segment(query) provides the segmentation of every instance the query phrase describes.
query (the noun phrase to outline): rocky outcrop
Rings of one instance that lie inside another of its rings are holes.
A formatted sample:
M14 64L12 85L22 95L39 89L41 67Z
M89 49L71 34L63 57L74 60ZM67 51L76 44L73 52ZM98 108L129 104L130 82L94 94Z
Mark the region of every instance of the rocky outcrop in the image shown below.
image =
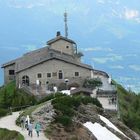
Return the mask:
M49 131L51 132L50 137L52 140L69 140L73 139L78 140L97 140L97 139L87 128L82 125L87 122L98 123L104 127L105 127L114 134L122 140L130 140L130 138L133 140L140 140L140 136L134 132L126 126L116 118L116 114L108 112L103 110L103 109L96 106L92 104L84 105L80 105L75 111L75 115L72 120L73 120L73 124L69 127L65 127L60 124L52 123L56 114L54 109L52 105L51 106L51 101L47 101L49 102L43 103L45 104L38 108L33 112L32 113L32 117L36 120L40 121L44 130L47 128L48 128L52 129ZM111 127L109 127L106 123L101 120L99 114L106 117L108 119L124 133L125 135L122 134L115 130Z
M78 123L75 123L75 125L70 127L68 127L66 128L59 124L54 124L50 126L51 128L51 134L52 135L48 136L51 140L97 140L97 138L87 129L82 125Z
M35 121L39 121L41 123L43 131L44 130L50 125L50 123L54 121L55 112L52 105L51 106L51 101L49 101L45 103L45 104L38 108L34 111L32 113L32 117L33 117Z

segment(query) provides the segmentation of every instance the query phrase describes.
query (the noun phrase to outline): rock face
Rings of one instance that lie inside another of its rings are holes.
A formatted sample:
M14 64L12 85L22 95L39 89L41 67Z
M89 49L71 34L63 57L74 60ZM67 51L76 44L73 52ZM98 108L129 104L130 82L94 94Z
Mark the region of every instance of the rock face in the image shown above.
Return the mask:
M97 139L87 128L83 126L83 123L89 122L89 121L93 123L98 123L104 127L105 127L119 138L122 140L130 140L129 137L132 140L140 140L140 136L131 130L121 122L115 117L109 113L104 111L103 109L99 108L96 106L91 104L85 105L80 105L75 111L75 115L73 118L73 124L69 127L66 128L59 124L52 123L56 114L54 109L52 105L51 106L51 101L48 101L42 106L38 108L33 112L32 113L32 117L36 120L40 121L44 130L47 128L49 128L51 133L50 135L50 139L53 140L97 140ZM126 136L125 136L107 125L106 123L101 120L99 114L106 117L108 119L123 132Z
M54 121L55 112L52 105L51 106L51 101L48 101L47 103L42 106L38 108L33 112L32 113L32 117L33 117L35 121L39 121L41 123L43 131L44 130L50 125L50 123Z
M97 138L93 135L92 134L89 130L84 127L82 126L84 125L80 125L76 123L74 127L73 126L68 128L65 128L59 124L52 125L51 128L51 134L49 138L52 140L97 140Z

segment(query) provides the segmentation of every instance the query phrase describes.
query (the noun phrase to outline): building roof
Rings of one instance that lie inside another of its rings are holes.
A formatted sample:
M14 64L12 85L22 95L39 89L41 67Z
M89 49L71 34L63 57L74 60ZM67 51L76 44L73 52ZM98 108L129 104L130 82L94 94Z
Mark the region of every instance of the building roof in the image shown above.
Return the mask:
M92 66L78 62L76 57L72 56L74 55L67 54L63 52L57 50L51 49L50 50L50 45L55 42L59 40L64 40L74 44L77 44L72 40L67 38L60 35L60 34L61 33L57 34L56 38L49 40L47 43L49 46L44 47L36 50L34 51L29 52L25 54L21 57L14 60L8 62L2 65L2 68L4 68L10 65L16 64L15 65L15 72L19 72L32 67L44 62L48 61L53 59L62 61L68 63L84 68L91 70L93 70L94 74L99 74L104 76L109 77L107 73L106 72L93 69Z
M56 36L56 38L52 39L47 42L47 45L50 45L55 42L59 40L64 40L73 44L77 44L72 40L62 36Z
M96 74L102 75L108 78L109 78L109 76L106 72L99 70L94 69L93 71L95 75Z
M12 60L6 63L2 64L1 68L4 68L11 65L15 64L18 59L13 59L15 60Z
M27 61L22 61L22 63L18 64L16 71L16 72L20 72L24 70L35 66L41 63L51 60L58 60L68 63L78 66L84 68L92 70L93 69L92 66L81 63L79 63L73 60L75 59L71 57L71 58L67 56L67 57L63 54L59 55L61 54L53 53L52 49L51 52L51 53L44 58L38 60L28 63L25 62Z
M93 70L92 66L77 62L75 57L72 55L71 55L64 53L61 52L53 49L48 48L50 47L45 47L40 49L39 49L25 54L21 57L17 59L13 60L2 65L2 68L4 68L10 65L15 64L15 72L19 72L24 70L35 66L39 64L53 59L62 61L68 63L84 68Z

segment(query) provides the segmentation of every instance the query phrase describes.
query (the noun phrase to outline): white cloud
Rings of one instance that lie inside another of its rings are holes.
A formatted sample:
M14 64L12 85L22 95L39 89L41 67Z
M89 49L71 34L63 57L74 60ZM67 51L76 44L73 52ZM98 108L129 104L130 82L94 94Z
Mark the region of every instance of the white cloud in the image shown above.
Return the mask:
M135 71L140 71L140 65L129 65L129 69L130 68Z
M83 17L84 16L87 16L89 14L90 10L90 8L88 4L89 4L88 1L84 1L83 3L79 3L78 1L69 1L61 0L63 1L53 0L9 0L9 7L18 8L16 9L24 8L28 9L37 8L39 7L44 8L44 9L57 15L61 15L63 14L65 10L69 11L69 14L81 13Z
M105 57L96 57L92 58L93 61L99 63L103 63L101 64L106 63L109 61L112 62L119 61L123 60L123 57L119 55L115 54L109 54Z
M110 68L115 69L124 69L124 67L120 65L116 65L114 66L110 66Z
M123 82L126 83L130 82L131 81L139 81L139 79L135 77L128 77L124 76L121 76L117 77L118 80Z
M120 0L114 0L116 1L112 0L97 0L97 3L102 4L106 4L106 3L119 5L120 4Z
M107 48L103 47L105 48L99 47L90 47L88 48L82 48L83 51L104 51L111 52L112 50L112 48Z
M135 54L127 54L124 56L129 57L137 57L139 55Z
M91 59L95 62L104 64L105 63L108 61L108 58L93 58Z
M136 9L130 9L126 7L123 7L123 9L120 13L118 10L118 14L121 19L129 20L134 21L138 23L140 23L140 11Z
M123 57L121 55L115 54L111 53L113 54L108 54L108 59L112 61L116 61L123 60Z
M97 0L97 2L101 4L105 4L105 0Z
M120 6L117 8L113 8L115 7L111 8L111 13L112 17L116 17L122 19L133 21L138 22L136 23L140 23L140 11L136 9L132 9L127 7L121 7L123 6L119 4L121 3L117 2L116 5Z
M129 20L130 20L133 19L131 20L138 18L139 16L139 11L138 10L125 8L124 13L124 17Z
M115 80L117 81L121 84L128 90L132 89L134 91L138 93L139 91L140 93L140 88L139 84L140 86L139 78L134 77L130 77L120 76L118 77L116 77Z

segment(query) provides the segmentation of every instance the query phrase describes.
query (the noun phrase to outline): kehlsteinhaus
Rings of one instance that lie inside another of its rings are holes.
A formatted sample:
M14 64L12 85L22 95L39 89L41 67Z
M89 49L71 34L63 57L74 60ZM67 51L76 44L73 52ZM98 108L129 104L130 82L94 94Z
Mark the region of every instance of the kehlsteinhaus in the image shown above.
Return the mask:
M103 105L104 103L104 108L111 109L116 109L116 103L112 106L108 106L110 103L110 101L116 101L116 90L113 89L110 79L107 73L102 71L93 69L93 67L89 65L85 64L81 62L82 53L79 53L77 48L77 44L72 40L68 38L67 33L66 14L65 16L65 37L60 34L62 33L58 32L57 32L55 37L47 42L46 46L40 49L38 49L34 51L29 52L18 58L14 60L8 62L2 65L2 67L4 70L4 83L6 84L14 80L16 81L16 85L18 88L22 88L28 92L29 93L35 95L46 95L57 89L63 88L61 87L65 85L66 85L67 89L71 84L71 87L81 87L81 89L77 90L78 91L82 92L83 89L84 92L88 92L88 95L93 96L98 98ZM91 92L86 90L82 88L83 83L86 79L92 79L95 78L99 78L102 82L102 86L95 89Z
M47 42L47 46L42 48L25 54L21 57L11 61L2 65L2 68L4 68L4 80L5 84L6 84L14 80L16 81L17 88L18 87L27 86L33 89L36 87L36 84L40 86L40 91L43 92L47 92L45 91L50 89L48 89L50 84L51 85L59 86L59 84L64 82L65 83L67 79L68 84L77 83L80 85L83 84L84 79L89 79L95 77L93 76L101 75L107 78L108 78L108 75L104 72L98 71L93 69L91 65L84 64L81 62L81 58L82 54L81 53L77 53L77 48L76 43L72 40L65 37L61 36L60 32L57 32L56 37L52 39Z

